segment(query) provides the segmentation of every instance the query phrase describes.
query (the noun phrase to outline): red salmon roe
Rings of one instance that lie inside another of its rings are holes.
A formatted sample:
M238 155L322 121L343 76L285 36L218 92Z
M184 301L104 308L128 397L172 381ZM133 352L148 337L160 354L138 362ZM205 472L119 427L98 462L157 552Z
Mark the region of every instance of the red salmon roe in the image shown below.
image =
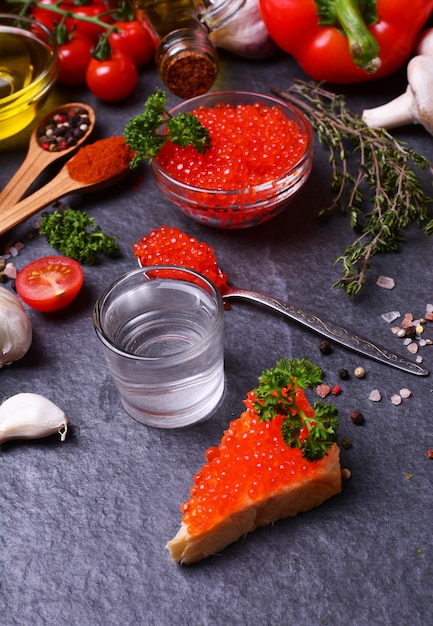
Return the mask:
M245 401L246 409L239 418L231 422L224 434L218 447L211 447L206 452L206 463L194 477L194 483L190 491L191 498L182 505L183 521L186 525L190 535L196 536L209 529L227 516L252 503L261 501L272 493L293 482L314 476L326 461L326 456L319 461L309 462L304 459L299 448L291 448L285 444L281 434L282 416L277 415L269 422L260 421L254 409L255 392L250 390ZM296 398L298 406L312 414L313 410L302 390L297 390ZM300 439L307 434L303 429Z
M258 185L282 176L299 161L307 148L307 137L295 122L287 118L279 106L268 107L260 103L233 106L229 104L219 103L213 109L203 106L191 111L208 130L211 138L211 148L203 154L197 152L192 146L180 147L169 142L164 145L157 158L159 164L171 177L183 183L203 189L216 190L238 190Z
M133 245L134 256L139 259L140 263L143 267L157 265L176 265L189 268L202 274L209 280L222 292L227 285L227 275L220 270L217 263L213 248L193 237L189 236L176 227L171 228L164 225L157 229L153 229L138 242Z

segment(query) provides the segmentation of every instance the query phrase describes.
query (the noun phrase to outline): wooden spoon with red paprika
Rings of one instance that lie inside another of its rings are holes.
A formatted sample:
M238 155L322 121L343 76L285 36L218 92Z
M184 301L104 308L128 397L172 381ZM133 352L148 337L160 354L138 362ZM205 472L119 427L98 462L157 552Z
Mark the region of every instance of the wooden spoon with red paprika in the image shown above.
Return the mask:
M130 169L130 163L135 153L128 147L123 136L115 136L81 147L75 155L65 164L54 178L44 186L14 205L0 205L0 235L46 206L71 193L95 191L113 184L117 182L127 174Z

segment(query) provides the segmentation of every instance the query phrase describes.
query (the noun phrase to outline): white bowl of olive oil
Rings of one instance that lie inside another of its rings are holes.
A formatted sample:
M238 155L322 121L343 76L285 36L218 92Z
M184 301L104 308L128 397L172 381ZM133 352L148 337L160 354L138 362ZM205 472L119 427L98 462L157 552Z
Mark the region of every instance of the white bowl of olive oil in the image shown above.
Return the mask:
M56 40L54 35L46 26L28 18L10 14L0 14L0 141L21 131L32 122L36 115L39 107L54 85L59 71L59 60Z

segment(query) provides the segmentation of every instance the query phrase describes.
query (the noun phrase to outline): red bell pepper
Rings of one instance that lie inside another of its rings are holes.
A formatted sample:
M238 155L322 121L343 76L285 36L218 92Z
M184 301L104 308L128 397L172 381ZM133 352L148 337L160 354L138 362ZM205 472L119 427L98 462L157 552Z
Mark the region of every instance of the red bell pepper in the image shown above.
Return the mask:
M315 80L338 84L356 83L389 75L405 63L413 50L417 36L433 10L433 0L259 0L262 18L270 35L277 45L295 58L305 73Z

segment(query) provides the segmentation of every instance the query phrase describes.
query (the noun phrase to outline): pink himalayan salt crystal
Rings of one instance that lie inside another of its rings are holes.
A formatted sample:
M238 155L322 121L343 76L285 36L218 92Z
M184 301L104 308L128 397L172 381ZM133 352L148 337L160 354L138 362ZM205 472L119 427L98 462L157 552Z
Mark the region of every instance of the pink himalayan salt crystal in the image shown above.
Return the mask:
M397 394L394 394L391 398L391 400L392 404L396 405L396 406L401 404L402 400L401 396Z
M387 289L393 289L395 286L395 282L393 278L384 276L379 276L376 282L376 284L380 287Z
M405 315L405 317L402 321L401 326L404 328L408 328L413 326L413 317L411 318L407 318Z
M409 398L411 396L411 392L410 390L406 388L401 388L399 394L400 392L400 396L405 399Z
M418 351L418 345L415 343L413 342L408 345L407 346L408 351L412 354L416 354Z
M7 277L11 279L15 279L17 275L17 270L14 264L12 263L7 263L3 271L3 272Z
M402 316L401 315L399 311L391 311L381 315L382 319L386 320L385 321L390 323L394 321L398 318Z
M380 401L381 399L381 395L378 389L375 389L371 391L369 396L369 400L376 402Z
M319 396L319 397L324 398L330 393L330 388L329 386L325 384L322 384L317 386L316 391Z

